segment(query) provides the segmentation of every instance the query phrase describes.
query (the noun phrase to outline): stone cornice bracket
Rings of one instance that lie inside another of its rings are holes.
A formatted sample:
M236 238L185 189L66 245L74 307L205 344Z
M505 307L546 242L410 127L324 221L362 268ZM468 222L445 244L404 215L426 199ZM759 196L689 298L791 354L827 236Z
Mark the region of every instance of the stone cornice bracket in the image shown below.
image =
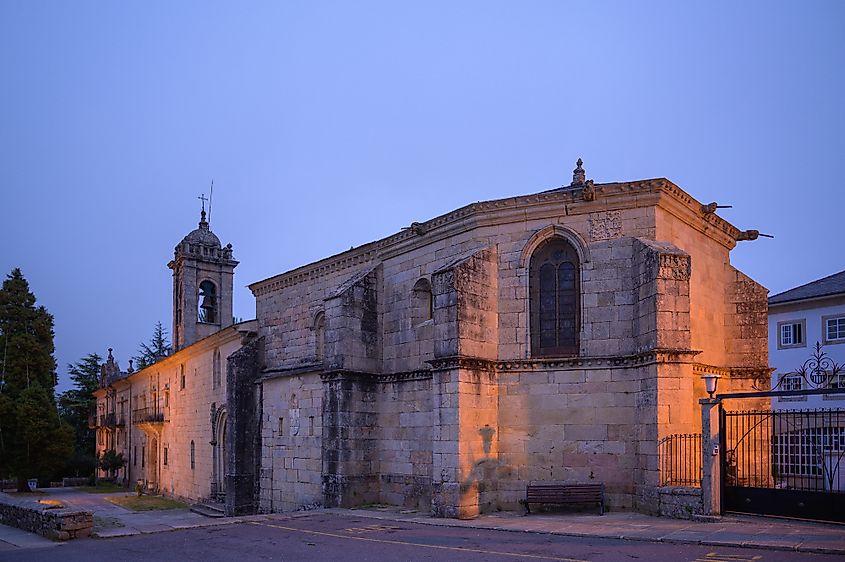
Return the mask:
M439 371L459 368L495 372L497 365L496 361L489 360L475 357L463 356L453 356L451 357L439 358L427 361L432 367L432 371Z

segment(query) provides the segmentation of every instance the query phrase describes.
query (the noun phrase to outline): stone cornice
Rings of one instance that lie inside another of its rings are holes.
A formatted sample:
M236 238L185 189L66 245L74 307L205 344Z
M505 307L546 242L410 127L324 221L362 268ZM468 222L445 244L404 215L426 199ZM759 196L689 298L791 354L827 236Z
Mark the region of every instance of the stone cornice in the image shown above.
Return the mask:
M379 260L384 260L428 244L481 227L513 222L581 214L602 211L659 205L691 226L732 249L740 230L714 214L705 215L701 213L701 204L668 179L658 178L638 181L595 184L595 199L586 202L582 195L583 189L564 187L533 194L473 203L421 223L413 223L411 227L387 237L249 285L250 289L256 297L287 287Z
M701 351L685 349L658 349L631 355L587 357L556 358L542 359L528 359L496 362L496 369L500 371L541 371L557 369L596 369L619 368L634 368L646 365L662 363L692 363L694 359Z
M705 374L716 374L722 377L737 379L759 380L770 376L775 369L770 367L721 367L700 363L693 363L693 373L698 376Z
M432 366L432 370L437 371L460 368L464 369L490 371L496 371L496 361L474 357L464 356L451 356L453 357L439 358L427 361Z
M430 380L432 377L432 371L427 369L418 370L385 374L377 374L347 370L339 370L329 371L321 373L321 380L325 383L349 380L376 383L381 384L398 383L422 380Z

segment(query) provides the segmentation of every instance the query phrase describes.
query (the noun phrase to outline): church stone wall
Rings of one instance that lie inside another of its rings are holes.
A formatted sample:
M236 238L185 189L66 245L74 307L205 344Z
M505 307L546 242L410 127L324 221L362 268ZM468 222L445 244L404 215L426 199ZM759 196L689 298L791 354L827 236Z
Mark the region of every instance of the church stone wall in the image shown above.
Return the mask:
M432 412L432 383L430 374L421 373L398 377L378 384L376 390L378 397L378 441L377 446L379 490L379 502L427 512L431 506L432 460L432 434L435 424Z
M263 384L263 400L262 449L260 491L260 512L292 511L307 506L323 505L322 482L323 384L318 373L279 377L265 380Z
M604 482L610 508L660 511L658 441L668 434L700 431L698 399L704 395L701 372L718 372L726 379L722 391L743 388L766 363L758 308L765 305L765 290L729 266L729 253L739 232L720 219L707 216L694 201L665 179L602 186L589 198L579 192L550 193L478 204L486 211L457 210L455 216L471 217L431 229L428 224L255 285L260 332L268 339L268 369L277 372L264 382L265 421L293 416L287 396L307 396L319 434L297 444L294 456L269 450L280 437L264 426L262 464L262 510L287 510L317 503L346 506L377 502L430 510L438 516L465 517L497 509L516 509L528 482L538 480ZM545 240L556 235L569 241L581 257L581 311L580 354L575 358L531 358L529 272L531 253ZM432 319L420 318L413 288L423 279L431 284L433 303ZM314 316L325 311L325 359L318 360ZM309 368L307 393L290 385Z

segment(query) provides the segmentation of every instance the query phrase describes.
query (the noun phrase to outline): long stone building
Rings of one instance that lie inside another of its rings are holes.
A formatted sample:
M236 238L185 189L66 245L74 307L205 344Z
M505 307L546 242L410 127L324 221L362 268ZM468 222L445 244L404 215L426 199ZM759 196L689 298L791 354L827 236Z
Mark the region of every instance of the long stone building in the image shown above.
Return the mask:
M131 423L146 438L144 467L130 463L129 478L153 481L158 489L193 499L225 496L227 513L288 511L316 506L350 506L383 502L446 517L471 517L481 512L517 509L529 481L604 482L609 508L660 512L663 492L659 478L658 441L667 434L700 432L699 398L706 396L700 374L720 374L720 391L745 389L762 373L767 373L766 289L730 265L729 254L738 241L757 238L756 230L740 231L667 179L598 184L586 179L580 160L570 185L530 195L476 203L412 226L388 237L250 285L256 300L256 321L227 327L221 320L231 318L232 246L222 247L204 222L177 247L174 269L174 338L180 350L138 373L106 376L98 397L104 413L111 411L107 396L143 392L166 412L153 423ZM165 441L169 450L166 470L160 457Z

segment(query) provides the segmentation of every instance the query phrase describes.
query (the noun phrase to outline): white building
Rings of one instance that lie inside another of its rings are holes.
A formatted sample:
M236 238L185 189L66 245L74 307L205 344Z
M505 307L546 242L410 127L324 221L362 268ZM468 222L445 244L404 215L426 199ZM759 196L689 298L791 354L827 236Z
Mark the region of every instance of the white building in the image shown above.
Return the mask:
M775 370L772 377L772 386L777 390L807 390L820 386L845 387L845 373L832 374L834 365L845 365L845 270L829 276L772 296L768 299L769 317L769 352L770 364ZM823 395L773 398L774 409L787 410L845 407L845 395ZM814 378L812 371L817 361L821 360L820 369L826 372L827 376L818 371ZM809 381L800 375L803 367Z

